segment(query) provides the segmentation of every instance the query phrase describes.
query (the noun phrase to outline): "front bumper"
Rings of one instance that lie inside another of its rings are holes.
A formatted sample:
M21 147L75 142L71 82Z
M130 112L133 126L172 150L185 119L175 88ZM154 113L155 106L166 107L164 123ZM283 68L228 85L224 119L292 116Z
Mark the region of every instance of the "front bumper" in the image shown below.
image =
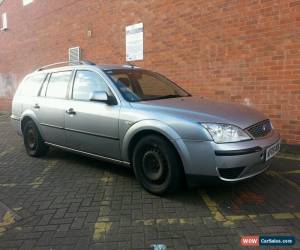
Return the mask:
M218 144L212 141L205 141L199 142L188 140L183 141L186 149L182 157L185 170L188 180L192 178L194 180L201 176L201 180L206 179L217 179L228 182L234 182L246 179L262 173L269 167L271 160L265 162L265 156L267 148L280 141L280 135L276 130L272 130L266 137L242 142Z

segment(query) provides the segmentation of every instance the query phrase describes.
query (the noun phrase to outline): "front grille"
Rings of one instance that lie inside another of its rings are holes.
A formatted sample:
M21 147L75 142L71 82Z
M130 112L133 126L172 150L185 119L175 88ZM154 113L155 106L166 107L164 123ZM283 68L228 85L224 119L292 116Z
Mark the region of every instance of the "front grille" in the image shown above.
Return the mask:
M264 120L246 129L254 138L264 137L265 136L272 130L272 126L270 120Z

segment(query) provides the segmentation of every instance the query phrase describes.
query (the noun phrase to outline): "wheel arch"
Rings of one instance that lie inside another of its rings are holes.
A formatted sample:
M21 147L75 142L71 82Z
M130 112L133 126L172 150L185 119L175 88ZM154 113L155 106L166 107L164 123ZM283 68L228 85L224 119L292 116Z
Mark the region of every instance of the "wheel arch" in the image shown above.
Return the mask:
M128 130L123 139L121 149L122 147L122 158L126 161L131 162L132 157L134 148L137 142L144 136L152 134L157 135L163 138L168 141L173 148L177 154L182 164L184 170L184 158L182 153L185 151L182 144L178 142L180 138L178 134L174 129L167 125L159 121L155 120L146 120L137 123L133 125Z
M128 145L128 149L127 152L129 161L131 161L133 154L134 149L139 140L144 137L148 135L156 135L165 139L166 140L173 146L177 153L178 153L176 149L173 145L173 144L169 139L169 138L165 136L165 135L160 132L159 132L155 130L148 129L137 132L134 136L133 136Z
M23 135L23 131L26 123L27 122L30 120L32 120L35 124L38 129L39 132L42 137L43 138L44 138L41 130L40 127L38 120L34 112L30 110L28 110L24 112L21 117L21 131Z

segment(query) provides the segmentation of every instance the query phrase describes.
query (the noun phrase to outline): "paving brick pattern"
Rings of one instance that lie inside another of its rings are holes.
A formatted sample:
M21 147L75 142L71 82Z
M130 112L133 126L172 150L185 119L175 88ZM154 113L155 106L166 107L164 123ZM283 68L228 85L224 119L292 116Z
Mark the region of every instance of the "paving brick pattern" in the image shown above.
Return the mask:
M165 244L170 249L240 249L240 235L294 235L299 242L293 248L299 250L300 226L300 198L298 189L300 182L299 173L300 161L283 159L275 159L270 170L266 173L251 180L233 185L212 186L189 190L185 189L171 196L159 197L149 194L138 185L131 170L69 153L53 149L44 158L32 158L26 155L21 139L11 128L8 117L0 115L0 249L147 249L151 249L152 244Z

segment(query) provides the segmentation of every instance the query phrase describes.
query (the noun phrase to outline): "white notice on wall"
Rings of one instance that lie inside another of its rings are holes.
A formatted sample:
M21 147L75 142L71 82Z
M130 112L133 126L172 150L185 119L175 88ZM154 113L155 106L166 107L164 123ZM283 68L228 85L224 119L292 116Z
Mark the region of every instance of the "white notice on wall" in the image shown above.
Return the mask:
M126 61L144 60L143 59L143 23L140 23L132 25L126 27Z

